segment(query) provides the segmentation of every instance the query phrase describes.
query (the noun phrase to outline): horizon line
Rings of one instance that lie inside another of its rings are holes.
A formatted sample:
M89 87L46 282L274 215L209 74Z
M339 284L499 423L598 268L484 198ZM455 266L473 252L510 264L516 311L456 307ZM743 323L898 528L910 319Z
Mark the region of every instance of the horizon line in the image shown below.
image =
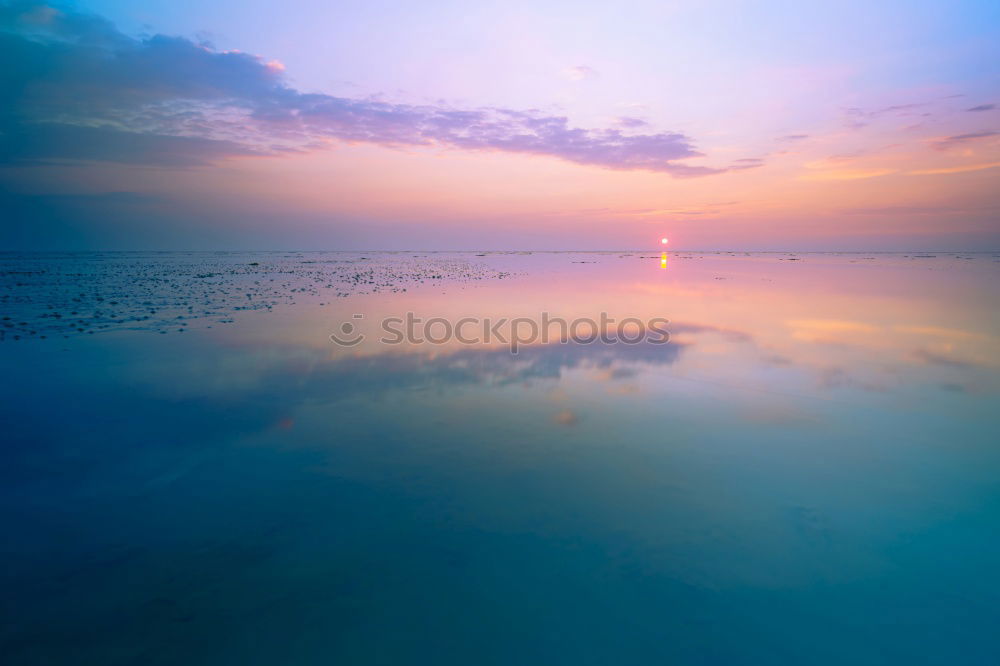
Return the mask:
M481 253L485 254L508 253L621 253L654 252L652 249L492 249L377 249L373 248L351 249L257 249L52 249L0 250L0 255L7 254L80 253L248 253L257 252L299 252L388 253L406 253L410 252L431 253ZM913 249L903 250L794 250L782 249L760 250L724 249L677 249L665 250L658 248L654 251L661 254L668 252L702 254L729 253L752 254L894 254L916 253L925 254L931 253L952 254L993 254L1000 253L1000 248L989 250L956 250L952 249L922 250Z

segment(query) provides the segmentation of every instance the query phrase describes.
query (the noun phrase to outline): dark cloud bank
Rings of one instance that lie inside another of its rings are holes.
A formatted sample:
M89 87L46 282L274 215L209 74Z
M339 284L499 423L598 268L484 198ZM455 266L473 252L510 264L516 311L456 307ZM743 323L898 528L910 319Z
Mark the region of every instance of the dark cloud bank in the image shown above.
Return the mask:
M676 161L701 156L684 134L669 132L636 134L626 128L584 129L570 127L565 117L546 115L539 111L496 108L457 109L444 106L395 104L371 99L355 99L300 92L286 84L281 67L268 64L256 56L238 52L222 52L187 39L157 35L140 40L124 35L102 17L30 2L0 3L0 93L5 101L0 111L0 164L30 164L45 160L96 160L132 164L187 166L205 164L228 156L276 154L313 149L331 140L402 146L436 145L466 150L493 150L555 157L575 163L613 169L640 169L667 173L676 177L698 177L728 170L686 165Z

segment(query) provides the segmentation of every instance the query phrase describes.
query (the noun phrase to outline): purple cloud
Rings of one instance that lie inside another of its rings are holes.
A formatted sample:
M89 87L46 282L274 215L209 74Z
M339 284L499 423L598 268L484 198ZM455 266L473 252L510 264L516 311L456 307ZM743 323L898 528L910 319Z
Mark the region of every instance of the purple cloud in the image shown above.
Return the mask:
M927 117L933 115L927 112L917 112L917 110L929 106L931 102L920 102L888 106L871 110L854 107L845 109L847 126L852 129L862 129L883 116L908 117L916 116Z
M848 208L840 209L838 212L849 215L939 215L958 214L968 212L969 208L965 208L946 206L884 206L880 207L870 207Z
M0 71L7 72L0 83L7 110L0 112L0 162L17 163L58 159L91 160L178 165L204 164L231 155L272 155L314 148L333 140L403 146L438 146L462 150L499 151L553 157L575 163L611 169L658 171L682 178L712 175L727 169L686 165L677 161L701 156L687 136L678 132L623 133L622 128L641 127L636 123L601 129L575 128L565 118L536 111L495 108L456 109L445 105L414 105L300 92L286 85L282 66L245 53L221 52L186 39L159 35L139 40L124 35L102 17L50 8L34 2L17 2L0 7Z
M632 129L649 126L648 122L640 118L625 116L617 117L616 124L623 128Z
M966 109L967 112L981 112L993 110L996 108L996 104L983 104Z
M935 142L934 146L939 150L945 150L976 140L1000 136L1000 133L990 130L982 130L980 131L967 133L946 137Z
M743 170L757 168L763 166L765 162L762 158L742 158L735 160L733 164L729 166L729 170Z

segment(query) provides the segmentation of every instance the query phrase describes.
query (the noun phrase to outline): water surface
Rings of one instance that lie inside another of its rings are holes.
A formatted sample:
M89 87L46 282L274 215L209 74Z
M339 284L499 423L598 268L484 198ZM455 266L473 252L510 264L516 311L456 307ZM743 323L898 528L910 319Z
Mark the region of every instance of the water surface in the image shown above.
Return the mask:
M999 257L992 254L764 254L622 253L281 253L0 255L2 402L0 651L6 664L976 664L997 664L1000 591L1000 424ZM625 317L669 319L669 344L528 344L514 356L503 344L382 344L377 322L408 312L426 317ZM354 347L338 347L328 337L347 321L367 337Z

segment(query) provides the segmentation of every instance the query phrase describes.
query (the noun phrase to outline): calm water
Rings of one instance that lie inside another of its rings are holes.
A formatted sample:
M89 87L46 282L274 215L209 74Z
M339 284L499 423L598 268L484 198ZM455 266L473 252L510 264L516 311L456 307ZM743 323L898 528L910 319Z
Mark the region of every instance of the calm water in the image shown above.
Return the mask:
M611 253L577 254L414 254L259 253L213 254L0 255L3 449L0 460L0 654L4 664L916 664L995 664L1000 662L1000 317L1000 255L671 254ZM529 344L515 356L500 344L382 344L377 322L412 311L421 317L590 317L669 318L669 344ZM366 339L350 349L329 338L345 322L353 322Z

